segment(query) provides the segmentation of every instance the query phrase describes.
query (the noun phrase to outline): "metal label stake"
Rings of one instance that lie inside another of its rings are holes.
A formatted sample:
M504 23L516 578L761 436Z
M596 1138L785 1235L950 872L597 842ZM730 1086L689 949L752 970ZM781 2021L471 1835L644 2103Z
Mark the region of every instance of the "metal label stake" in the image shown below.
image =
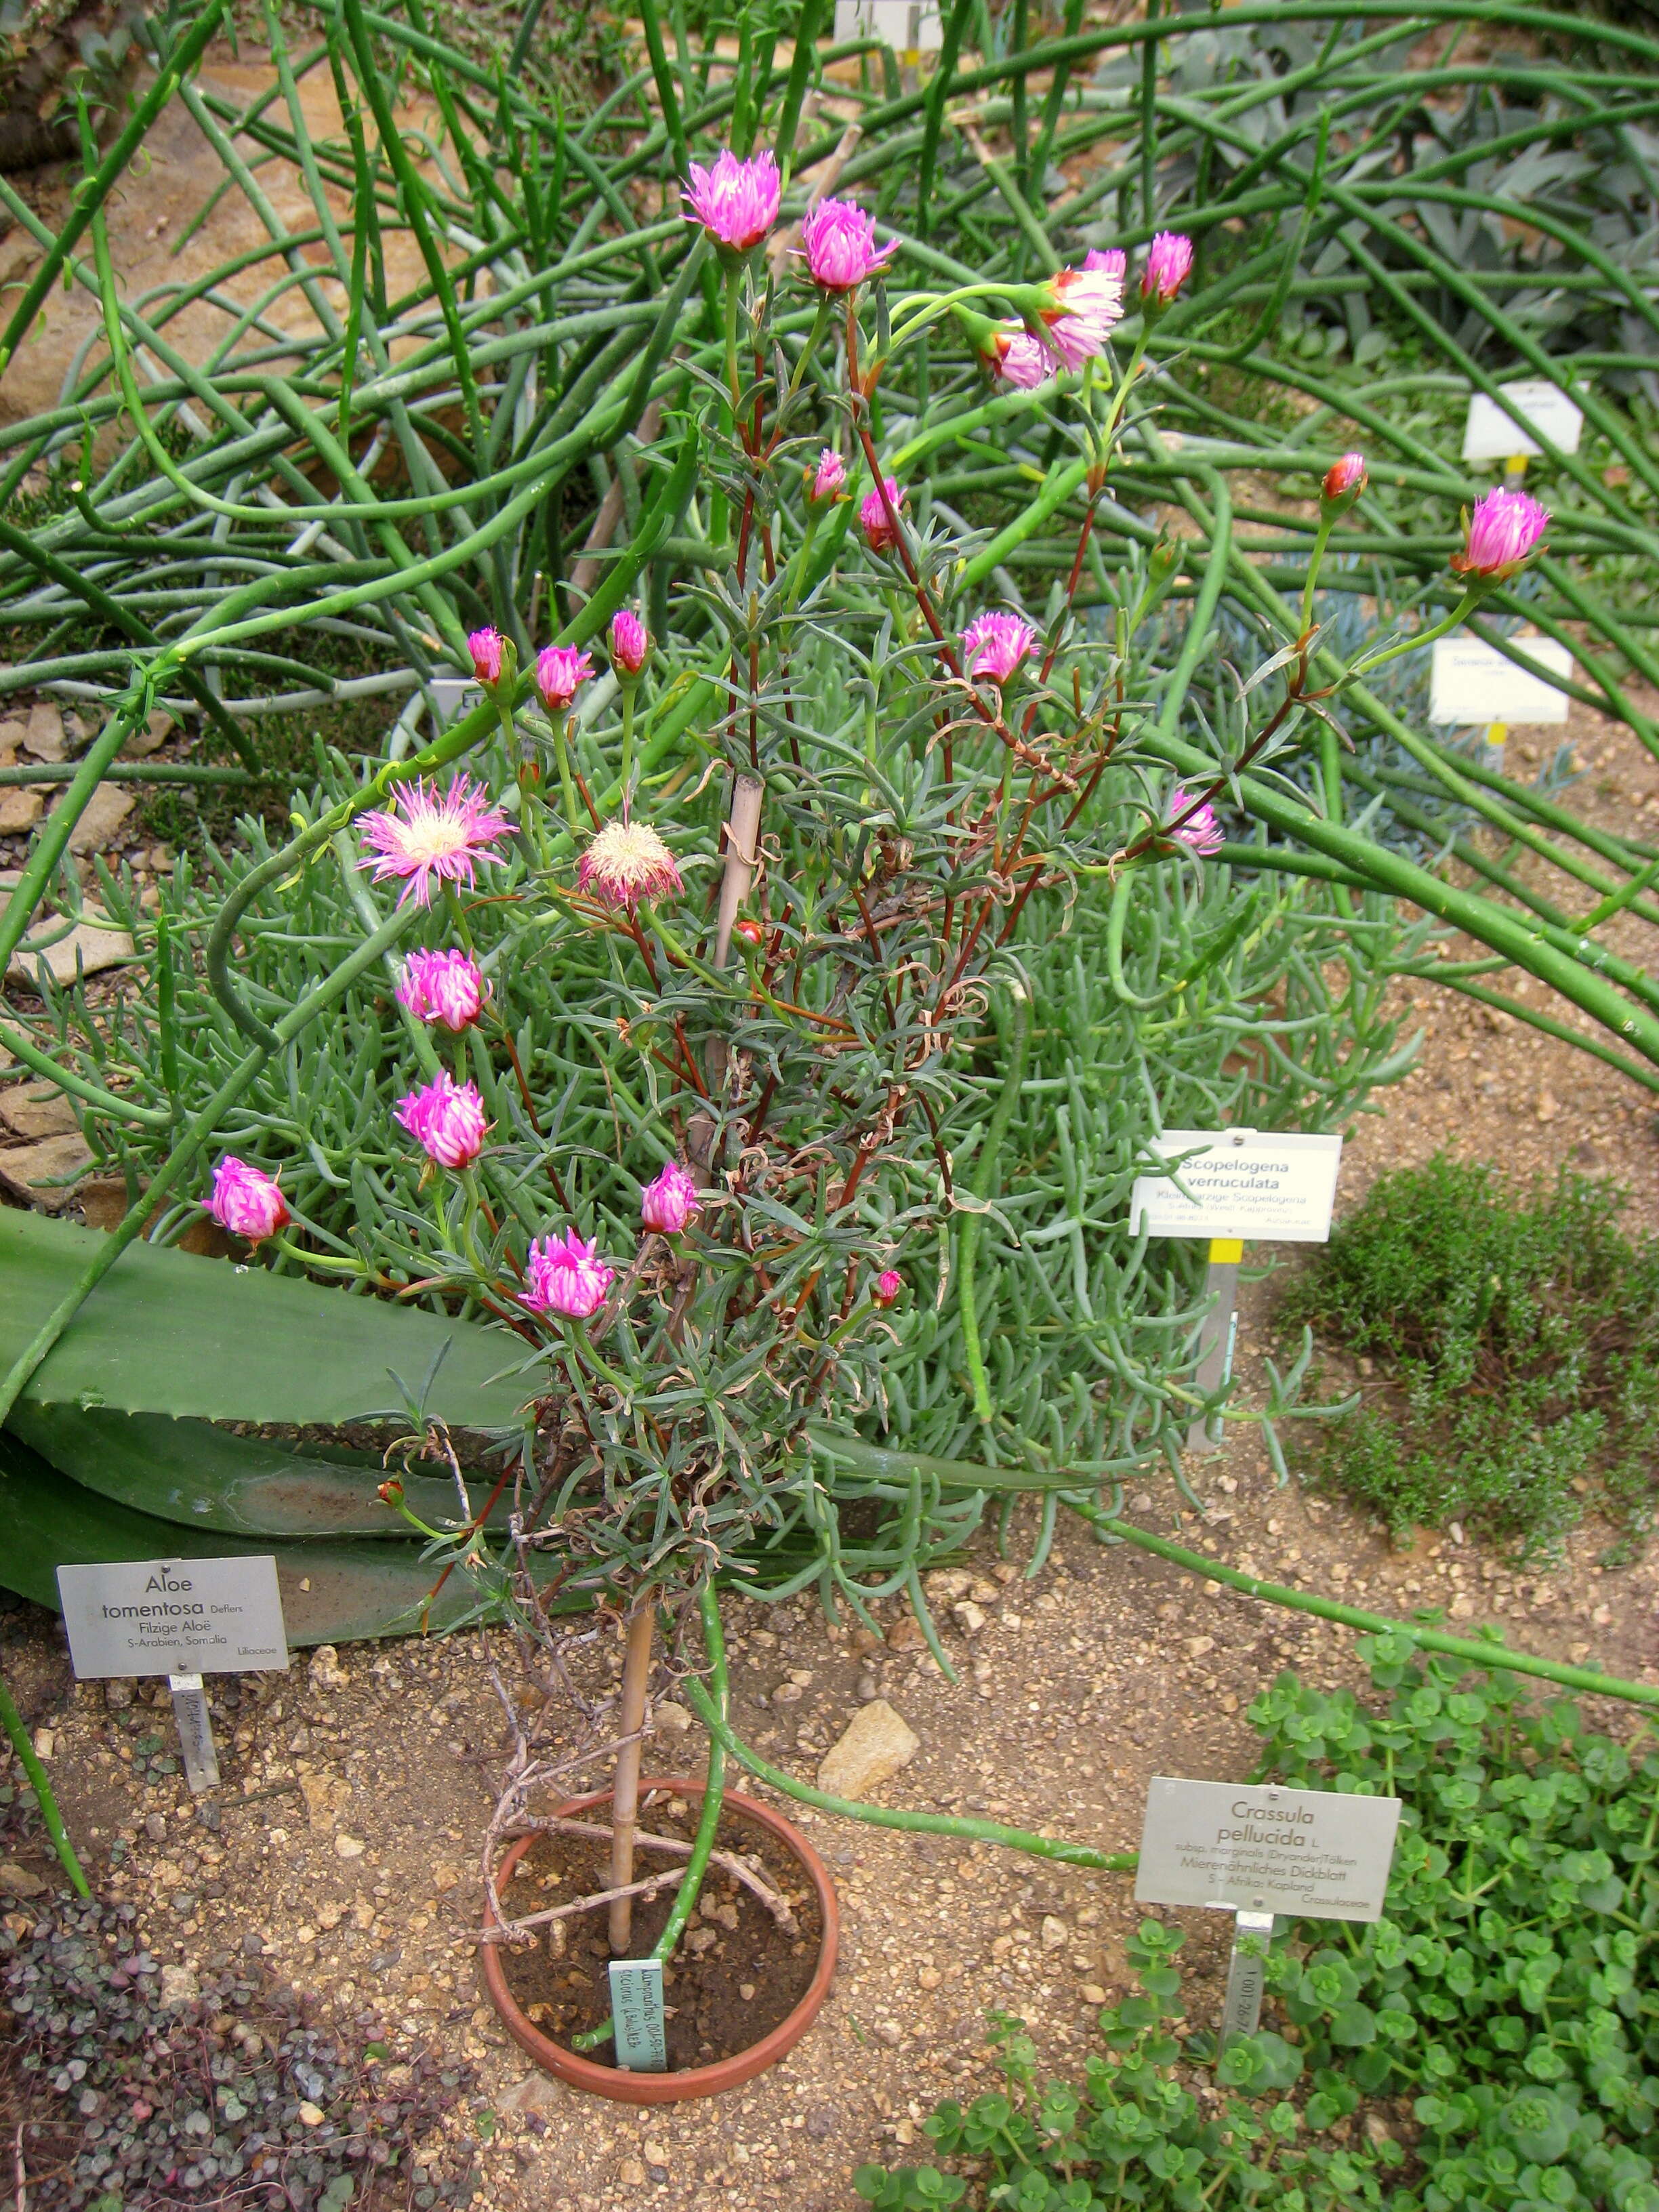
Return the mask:
M1273 1931L1274 1916L1272 1912L1239 1910L1235 1913L1235 1931L1224 2006L1220 2045L1224 2051L1230 2037L1255 2034L1259 2026L1263 1992L1266 1946ZM1245 1948L1246 1939L1255 1940Z
M1195 1388L1207 1395L1224 1387L1231 1375L1237 1329L1237 1282L1243 1247L1240 1238L1211 1238L1205 1288L1211 1302L1201 1327L1199 1341L1200 1358L1194 1378ZM1190 1425L1186 1449L1193 1454L1212 1452L1223 1448L1225 1425L1219 1417L1198 1416Z
M168 1678L172 1702L182 1747L187 1783L191 1792L198 1795L220 1786L221 1778L209 1711L201 1674L171 1674Z

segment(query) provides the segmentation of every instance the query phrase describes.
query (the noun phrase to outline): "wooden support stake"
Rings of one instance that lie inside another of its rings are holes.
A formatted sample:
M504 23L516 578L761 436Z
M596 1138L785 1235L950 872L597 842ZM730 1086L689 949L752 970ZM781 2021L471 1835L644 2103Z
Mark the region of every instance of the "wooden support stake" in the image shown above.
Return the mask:
M633 1740L623 1744L617 1758L613 1790L611 1878L612 1889L624 1889L633 1882L643 1730L652 1656L655 1609L654 1601L648 1592L641 1598L628 1622L618 1733ZM626 1953L632 1934L632 1896L619 1896L611 1903L609 1919L609 1941L613 1954Z

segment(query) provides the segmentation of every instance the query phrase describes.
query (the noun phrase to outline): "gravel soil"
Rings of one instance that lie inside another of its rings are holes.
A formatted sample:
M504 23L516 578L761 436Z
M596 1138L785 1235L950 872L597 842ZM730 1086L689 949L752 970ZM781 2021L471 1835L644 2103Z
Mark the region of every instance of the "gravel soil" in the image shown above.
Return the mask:
M626 2201L674 2212L848 2212L855 2165L923 2154L919 2124L936 2100L990 2085L985 2014L1001 2007L1028 2022L1046 2066L1079 2073L1098 2006L1124 1989L1124 1938L1139 1917L1127 1877L1060 1869L979 1845L857 1828L793 1810L838 1879L843 1912L842 1966L819 2024L783 2065L726 2099L645 2112L586 2100L527 2069L481 1995L473 1936L480 1916L477 1851L503 1726L477 1634L299 1657L289 1673L215 1686L227 1790L218 1831L204 1826L173 1765L165 1686L75 1685L56 1623L27 1607L10 1615L4 1665L100 1892L132 1903L155 1959L201 1972L252 1954L339 2021L374 2006L398 2057L439 2047L477 2069L477 2094L448 2124L471 2135L482 2203L495 2212L591 2212ZM1006 1560L988 1545L934 1589L960 1680L945 1680L908 1617L889 1606L884 1641L829 1628L815 1608L731 1607L735 1726L769 1757L809 1778L861 1702L886 1697L921 1738L917 1757L878 1794L890 1804L991 1815L1115 1849L1133 1846L1152 1773L1235 1778L1253 1759L1249 1701L1285 1665L1318 1683L1361 1682L1351 1634L1263 1605L1069 1528L1035 1580L1027 1580L1032 1519L1017 1515ZM1608 1531L1587 1523L1549 1567L1513 1571L1479 1545L1424 1532L1403 1551L1346 1507L1273 1485L1258 1431L1240 1423L1224 1449L1198 1465L1204 1512L1177 1511L1167 1481L1132 1496L1133 1516L1227 1562L1396 1616L1442 1606L1455 1627L1490 1622L1532 1650L1659 1683L1659 1546L1607 1566ZM1566 1162L1629 1187L1632 1228L1659 1231L1659 1131L1652 1096L1590 1059L1424 983L1409 987L1425 1034L1420 1070L1358 1122L1343 1165L1340 1207L1351 1208L1379 1171L1441 1149L1523 1171ZM1575 710L1584 810L1627 827L1659 819L1659 769L1629 736ZM1186 1912L1194 2023L1218 2008L1225 1957L1220 1917ZM1240 1359L1248 1407L1274 1340L1273 1281L1256 1280L1242 1296ZM653 1752L667 1771L699 1771L702 1738L674 1708ZM597 1685L620 1665L620 1650L598 1629L582 1661ZM1651 962L1652 930L1626 919L1620 948ZM1597 1722L1627 1733L1632 1709L1607 1705ZM24 1870L52 1871L37 1849Z

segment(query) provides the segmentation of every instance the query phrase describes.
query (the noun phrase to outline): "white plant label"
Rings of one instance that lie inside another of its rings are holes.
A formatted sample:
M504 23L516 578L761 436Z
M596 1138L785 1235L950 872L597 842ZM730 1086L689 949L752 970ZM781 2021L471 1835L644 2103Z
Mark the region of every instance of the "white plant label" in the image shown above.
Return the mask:
M1264 1785L1153 1777L1150 1783L1134 1890L1137 1902L1370 1922L1382 1915L1401 1810L1400 1799Z
M943 42L942 15L936 0L836 0L834 36L837 43L872 35L896 52L907 54L939 50Z
M457 677L439 676L430 679L428 686L434 702L435 720L440 727L447 727L461 715L471 711L483 701L483 694L481 686L473 679Z
M1153 1152L1167 1161L1182 1160L1176 1176L1140 1176L1133 1186L1130 1229L1156 1236L1322 1243L1328 1241L1342 1143L1340 1135L1282 1134L1243 1129L1212 1131L1174 1129L1151 1141Z
M289 1662L275 1559L270 1555L61 1565L58 1570L58 1589L76 1674L80 1680L166 1674L182 1676L287 1668Z
M1471 638L1448 635L1433 644L1430 720L1435 723L1469 726L1502 723L1509 726L1566 722L1570 702L1565 692L1517 666L1494 647ZM1530 658L1570 681L1574 659L1569 646L1552 639L1521 638L1514 641Z
M1546 380L1527 380L1500 386L1500 391L1524 422L1530 424L1558 450L1569 455L1578 450L1583 417L1582 410L1558 386ZM1471 395L1462 451L1464 460L1502 459L1540 453L1541 447L1486 393Z
M665 2027L661 1961L654 1960L611 1960L609 1966L612 2014L615 2024L617 2068L635 2071L663 2071L666 2069Z

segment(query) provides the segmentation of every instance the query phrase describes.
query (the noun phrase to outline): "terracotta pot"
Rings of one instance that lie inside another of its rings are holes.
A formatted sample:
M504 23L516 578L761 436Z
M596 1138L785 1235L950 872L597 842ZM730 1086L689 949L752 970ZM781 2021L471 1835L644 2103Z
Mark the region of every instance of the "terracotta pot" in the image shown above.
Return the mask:
M802 2038L825 2002L834 1974L838 1947L838 1910L834 1886L826 1867L806 1838L779 1813L729 1788L723 1802L778 1838L800 1863L812 1882L822 1917L823 1933L819 1959L810 1986L788 2015L757 2044L709 2065L659 2074L629 2072L574 2053L543 2033L522 2012L507 1986L500 1944L488 1942L481 1947L483 1978L490 1998L514 2041L542 2069L568 2085L617 2101L653 2106L716 2094L745 2083L786 2056ZM703 1784L685 1778L642 1779L640 1794L662 1790L696 1802L703 1794ZM605 1790L568 1801L556 1808L556 1817L573 1818L607 1804L612 1793ZM504 1881L535 1838L526 1835L514 1841L501 1861L496 1880ZM486 1925L495 1919L486 1901Z

